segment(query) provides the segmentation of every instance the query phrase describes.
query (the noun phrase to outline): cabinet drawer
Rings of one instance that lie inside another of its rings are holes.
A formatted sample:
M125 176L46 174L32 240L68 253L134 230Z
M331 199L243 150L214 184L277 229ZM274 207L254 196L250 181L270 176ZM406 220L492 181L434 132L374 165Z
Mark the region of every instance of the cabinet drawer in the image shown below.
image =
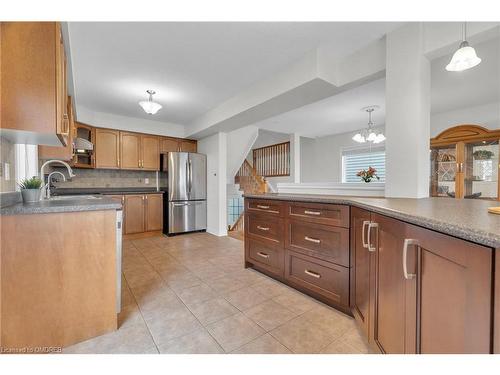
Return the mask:
M254 239L250 239L246 241L246 261L261 267L283 278L284 264L284 250L278 246L274 246Z
M283 219L278 217L265 215L247 214L244 226L245 226L246 233L247 235L270 241L274 242L272 243L283 245L284 228L284 224Z
M344 227L345 228L349 228L349 206L328 204L305 203L301 202L291 202L287 205L288 209L287 212L289 217L292 219L300 220L322 224Z
M304 288L321 295L334 302L345 306L349 306L349 269L345 267L332 264L301 254L286 250L286 256L285 277L288 282Z
M317 257L327 261L349 267L349 229L329 226L292 220L287 220L285 245L288 249L303 253L307 255Z
M279 201L271 200L249 199L245 199L246 205L245 211L250 212L266 214L276 216L284 216L284 203Z

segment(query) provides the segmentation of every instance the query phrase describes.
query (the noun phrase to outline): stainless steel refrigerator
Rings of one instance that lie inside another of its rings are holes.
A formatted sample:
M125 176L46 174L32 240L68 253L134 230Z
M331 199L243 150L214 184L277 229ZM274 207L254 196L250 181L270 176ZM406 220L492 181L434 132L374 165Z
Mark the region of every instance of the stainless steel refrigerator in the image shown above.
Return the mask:
M207 221L206 185L207 178L206 173L207 166L206 163L206 155L197 153L179 152L170 152L165 156L169 159L166 164L168 169L168 234L173 234L204 230L206 229Z

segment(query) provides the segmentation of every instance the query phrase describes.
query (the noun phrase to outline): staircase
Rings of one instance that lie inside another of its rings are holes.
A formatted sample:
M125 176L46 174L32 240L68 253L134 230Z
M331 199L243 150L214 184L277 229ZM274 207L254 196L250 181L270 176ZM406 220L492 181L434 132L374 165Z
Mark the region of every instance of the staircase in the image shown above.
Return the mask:
M266 193L268 190L268 185L264 177L257 175L255 168L245 159L235 177L235 184L243 194L257 194ZM228 227L228 235L235 238L243 240L244 226L244 211L240 213L238 218L234 223L234 224Z

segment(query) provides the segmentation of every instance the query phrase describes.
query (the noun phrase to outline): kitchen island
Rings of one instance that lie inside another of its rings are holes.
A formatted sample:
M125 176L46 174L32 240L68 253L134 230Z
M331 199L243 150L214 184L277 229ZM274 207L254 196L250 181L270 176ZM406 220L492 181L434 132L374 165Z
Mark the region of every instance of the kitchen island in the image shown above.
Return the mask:
M120 203L104 196L94 199L76 198L44 201L31 204L14 203L0 209L1 226L0 275L0 348L3 353L32 353L57 351L61 348L117 329L117 218L122 207Z
M354 316L374 349L384 353L500 353L500 265L500 216L488 213L486 208L497 205L495 201L444 199L440 198L402 199L283 194L245 195L245 266L255 268L338 309Z

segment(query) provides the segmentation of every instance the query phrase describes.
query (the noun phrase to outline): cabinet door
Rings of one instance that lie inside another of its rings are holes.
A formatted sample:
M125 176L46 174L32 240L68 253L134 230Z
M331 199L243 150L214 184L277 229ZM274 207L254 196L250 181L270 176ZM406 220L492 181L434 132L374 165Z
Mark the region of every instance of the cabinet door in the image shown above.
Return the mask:
M141 165L142 169L147 170L159 170L160 155L159 150L159 137L147 135L143 135L141 138L141 150L142 158Z
M403 222L377 214L372 214L372 222L378 224L378 230L372 230L372 243L376 248L376 302L374 333L374 340L382 352L391 354L416 353L416 279L405 279L402 265L403 247L406 236L407 224ZM416 255L414 251L408 254L407 265L410 272L415 274L416 260Z
M121 158L121 169L141 169L141 136L140 134L124 132L120 132Z
M119 131L97 128L95 134L95 162L96 168L117 169L120 167L119 149L120 141Z
M434 354L444 353L451 354L486 353L490 352L492 272L492 249L488 248L415 226L408 225L407 237L415 240L416 244L409 252L418 252L418 261L417 284L419 288L417 310L419 318L417 337L417 353Z
M180 151L187 152L196 152L197 150L197 143L196 141L188 140L180 140Z
M179 151L179 140L174 138L170 138L164 137L161 140L161 142L160 149L162 153L172 152L176 152Z
M358 324L371 342L372 337L371 329L373 324L372 318L374 312L375 272L375 253L370 251L367 246L367 235L368 225L371 219L371 215L369 211L363 210L352 206L351 211L351 253L353 264L351 274L351 293L352 299L351 306L353 314Z
M155 231L163 229L163 198L162 194L148 194L145 196L146 200L146 212L145 216L146 220L146 231Z
M141 233L145 231L145 222L144 218L145 212L145 195L125 195L125 207L124 211L125 221L125 234Z

